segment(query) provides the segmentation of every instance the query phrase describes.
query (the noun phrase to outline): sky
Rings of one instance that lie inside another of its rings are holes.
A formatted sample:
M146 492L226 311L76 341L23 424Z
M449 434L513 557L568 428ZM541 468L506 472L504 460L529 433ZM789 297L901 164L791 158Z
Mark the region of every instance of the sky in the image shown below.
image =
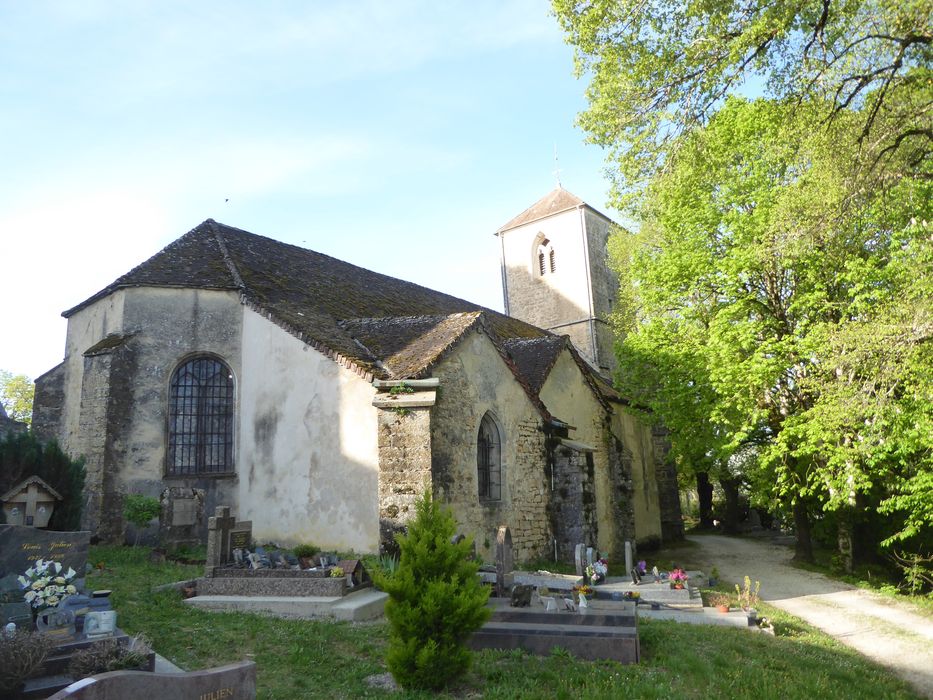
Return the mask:
M573 56L545 0L291 2L92 0L0 0L0 369L35 378L63 360L66 323L60 312L78 304L207 218L307 248L502 310L502 297L496 229L555 187L558 175L563 186L609 216L604 155L573 123L585 106L585 82L573 76Z

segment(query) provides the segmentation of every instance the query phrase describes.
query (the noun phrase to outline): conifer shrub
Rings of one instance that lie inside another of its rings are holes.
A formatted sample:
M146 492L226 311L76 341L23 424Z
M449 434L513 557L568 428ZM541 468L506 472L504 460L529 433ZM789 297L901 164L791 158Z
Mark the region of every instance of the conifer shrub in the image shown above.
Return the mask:
M406 688L436 690L459 678L469 668L472 655L466 645L471 635L483 625L490 613L486 607L489 591L481 583L477 575L479 563L470 559L472 543L468 538L456 543L452 541L456 528L452 512L443 508L427 493L416 503L416 516L408 525L407 534L395 536L401 552L398 567L394 574L376 573L376 584L390 596L384 611L391 627L386 662L397 683Z
M123 514L125 519L135 526L135 537L134 546L137 546L141 531L147 527L152 520L160 515L161 509L161 504L158 498L136 493L126 494L124 501Z

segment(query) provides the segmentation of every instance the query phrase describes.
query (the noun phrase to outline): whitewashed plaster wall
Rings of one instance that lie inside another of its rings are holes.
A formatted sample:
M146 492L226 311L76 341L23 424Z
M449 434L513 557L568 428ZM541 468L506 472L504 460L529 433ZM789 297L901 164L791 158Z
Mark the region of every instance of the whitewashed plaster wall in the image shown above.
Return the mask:
M506 313L543 328L548 328L558 323L570 322L588 318L590 303L587 248L580 209L573 209L499 233L506 272ZM536 241L541 236L549 240L555 253L556 272L551 273L548 264L544 276L539 273Z
M306 541L330 549L352 549L358 552L377 552L379 540L377 410L371 406L375 390L364 379L314 350L250 309L244 307L242 374L239 397L240 430L238 463L239 477L239 518L252 520L254 537L259 541L272 540L283 545Z
M542 419L487 336L476 330L470 333L436 368L432 375L440 380L437 402L431 411L432 473L435 496L452 508L461 532L474 538L479 556L488 561L493 561L498 525L510 526L516 561L523 561L549 552L550 541L546 510L548 488L545 478L545 437L542 430ZM480 422L486 411L493 413L500 431L502 462L502 491L500 500L480 502L478 494L477 441Z
M569 335L576 348L595 366L599 365L608 371L615 366L611 336L604 322L614 304L618 283L607 263L607 242L610 224L608 219L586 207L578 207L499 233L505 279L505 309L507 314L546 329ZM540 274L536 244L543 236L553 246L556 270L552 273L547 259L545 275Z

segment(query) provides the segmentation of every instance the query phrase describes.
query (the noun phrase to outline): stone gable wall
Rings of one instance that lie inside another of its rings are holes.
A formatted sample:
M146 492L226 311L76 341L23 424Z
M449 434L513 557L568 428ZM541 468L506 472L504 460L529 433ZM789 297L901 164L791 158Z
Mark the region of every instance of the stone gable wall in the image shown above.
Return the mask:
M520 562L546 555L551 549L551 535L547 511L549 488L547 477L547 452L541 417L486 335L477 331L465 338L436 368L434 374L440 381L436 404L431 410L432 471L434 494L452 509L462 532L474 538L478 555L490 563L494 557L497 528L503 524L511 528L515 561ZM478 495L477 460L477 440L480 422L487 410L493 415L499 428L502 445L502 493L499 502L480 502Z

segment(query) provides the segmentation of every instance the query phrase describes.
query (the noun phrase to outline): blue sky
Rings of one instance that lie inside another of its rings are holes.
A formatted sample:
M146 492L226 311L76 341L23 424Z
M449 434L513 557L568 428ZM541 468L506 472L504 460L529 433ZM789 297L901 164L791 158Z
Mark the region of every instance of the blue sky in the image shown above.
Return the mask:
M0 368L36 377L62 360L66 321L59 316L208 217L500 309L502 305L495 229L555 187L554 148L557 144L562 185L609 215L602 150L585 142L573 119L584 107L584 82L573 78L572 54L544 0L445 2L395 1L313 2L79 2L0 2L0 252L4 297L0 305Z

